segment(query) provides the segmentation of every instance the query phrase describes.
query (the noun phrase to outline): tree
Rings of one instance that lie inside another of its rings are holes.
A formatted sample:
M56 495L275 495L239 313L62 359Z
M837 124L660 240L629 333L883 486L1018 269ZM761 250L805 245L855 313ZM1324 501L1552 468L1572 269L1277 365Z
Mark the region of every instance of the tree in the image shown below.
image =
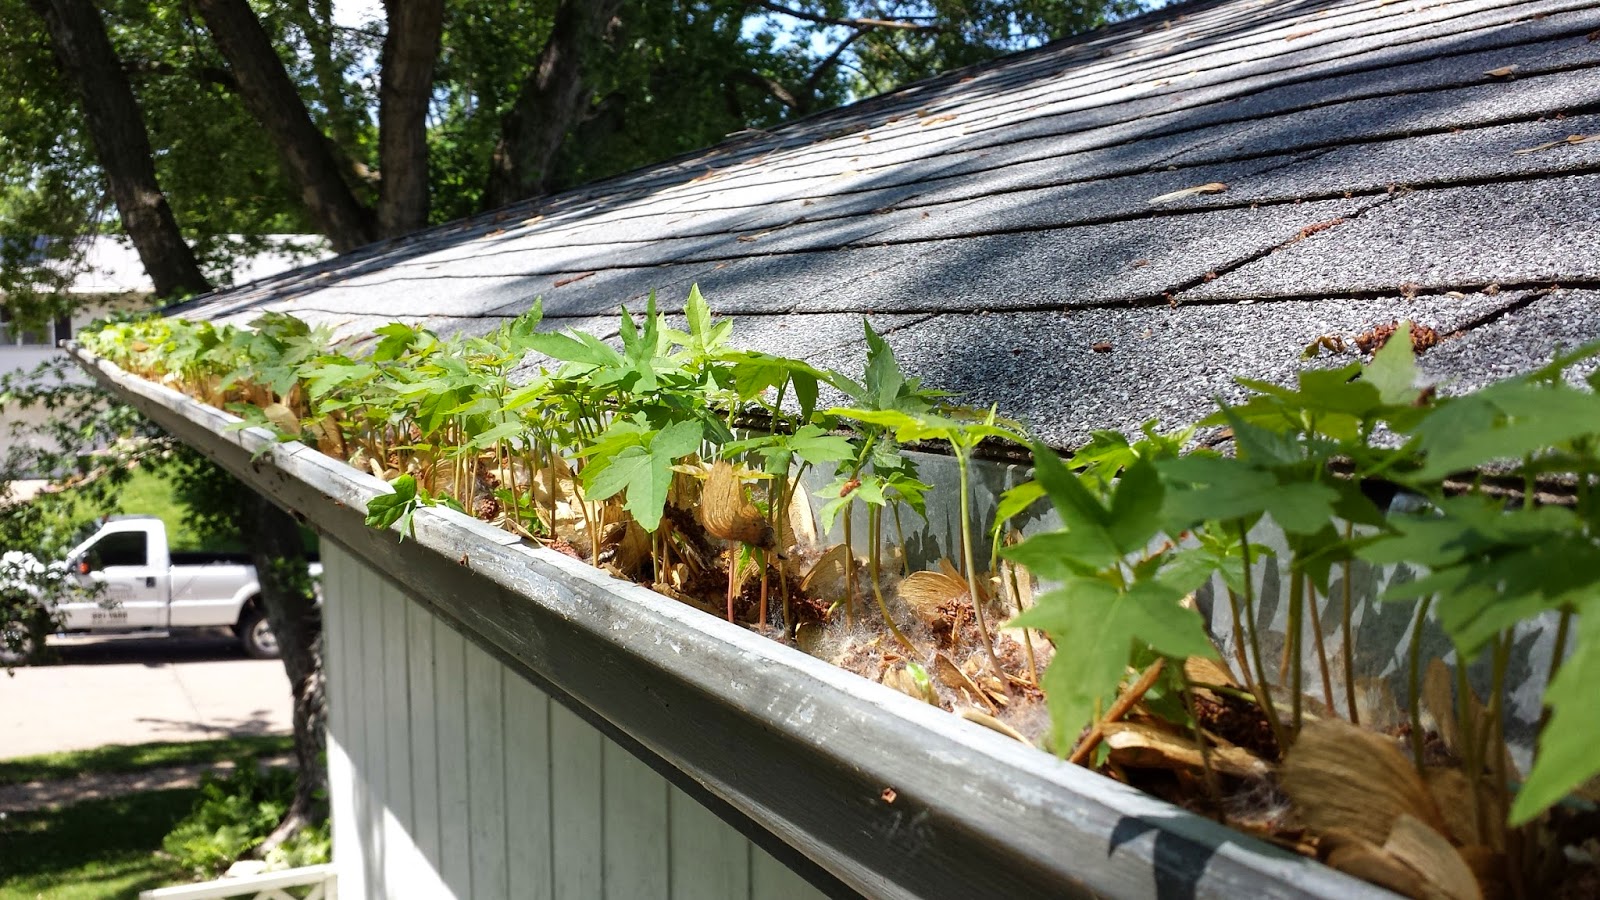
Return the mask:
M94 4L88 0L29 0L31 6L46 23L61 72L75 84L86 124L119 214L159 297L204 293L211 288L183 237L156 177L152 149L132 89Z

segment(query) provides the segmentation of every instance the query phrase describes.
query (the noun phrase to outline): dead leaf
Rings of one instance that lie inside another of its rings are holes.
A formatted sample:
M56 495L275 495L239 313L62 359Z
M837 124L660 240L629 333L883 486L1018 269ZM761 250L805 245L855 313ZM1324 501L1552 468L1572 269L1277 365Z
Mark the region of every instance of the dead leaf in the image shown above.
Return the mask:
M1424 883L1423 897L1441 900L1482 900L1482 894L1476 878L1464 859L1440 832L1409 815L1402 815L1396 821L1383 849L1419 875Z
M1148 204L1153 205L1199 195L1222 193L1228 189L1227 184L1220 182L1212 182L1175 191L1149 199Z
M1113 345L1109 342L1097 342L1091 345L1091 350L1096 353L1107 353L1112 351Z
M1493 78L1511 78L1518 66L1514 64L1500 67L1483 72L1485 76Z
M1318 831L1345 830L1376 846L1383 846L1395 821L1404 814L1414 817L1443 833L1447 828L1424 782L1394 741L1335 718L1307 722L1284 761L1281 773L1282 785L1307 825Z
M283 433L299 436L302 432L301 422L298 415L288 407L281 403L273 403L263 409L264 416Z
M975 723L1012 738L1026 745L1032 746L1031 742L1022 734L1007 724L991 716L970 708L964 708L956 711L957 716Z
M1110 760L1127 768L1151 768L1201 771L1204 767L1201 753L1192 736L1178 733L1142 722L1121 721L1103 724L1103 742L1110 748ZM1244 778L1264 778L1271 774L1270 764L1244 749L1236 746L1218 746L1209 748L1210 762L1215 771L1230 776Z
M845 544L837 544L828 548L816 561L802 578L801 587L802 591L809 596L824 599L836 598L842 596L844 589L846 560L849 560L849 551Z
M808 548L816 546L819 542L817 533L815 515L809 503L803 502L789 502L787 506L787 514L781 525L781 548L803 547Z
M703 522L708 532L717 538L769 549L776 543L776 536L763 514L748 498L744 485L731 462L722 459L713 465L703 487L700 500Z
M930 625L941 620L945 614L943 609L952 602L965 599L969 591L965 579L956 578L945 572L920 571L913 573L902 580L898 588L899 597L923 622Z
M1448 667L1441 659L1435 658L1427 664L1422 684L1420 703L1422 711L1432 718L1441 741L1449 752L1459 755L1459 730L1453 697L1452 678Z
M1227 668L1217 661L1202 657L1195 656L1187 659L1184 664L1185 673L1191 682L1237 688L1241 687Z
M1585 135L1573 134L1562 139L1545 143L1532 147L1514 150L1512 154L1523 155L1539 152L1561 146L1575 145L1593 141L1600 141L1600 134Z
M1447 835L1460 845L1483 844L1483 839L1478 830L1472 804L1471 789L1466 775L1458 768L1431 767L1426 771L1425 780L1445 822Z
M1406 719L1385 678L1358 678L1356 683L1357 706L1360 723L1372 730L1385 731L1398 727Z
M958 693L965 693L987 706L991 714L999 711L982 690L943 653L935 655L934 674L939 681Z
M1325 862L1331 867L1406 896L1420 896L1423 881L1415 872L1378 846L1358 838L1341 836L1334 838L1324 835L1324 847L1333 846L1325 852Z

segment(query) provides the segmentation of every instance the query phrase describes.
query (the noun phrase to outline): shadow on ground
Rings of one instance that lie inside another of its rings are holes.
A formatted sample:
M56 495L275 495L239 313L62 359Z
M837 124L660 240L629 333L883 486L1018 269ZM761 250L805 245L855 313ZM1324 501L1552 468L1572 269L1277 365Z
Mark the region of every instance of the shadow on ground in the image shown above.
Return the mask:
M88 637L74 635L52 638L49 643L54 665L141 664L151 666L197 662L250 661L231 632L219 629L218 631L169 637L162 633Z

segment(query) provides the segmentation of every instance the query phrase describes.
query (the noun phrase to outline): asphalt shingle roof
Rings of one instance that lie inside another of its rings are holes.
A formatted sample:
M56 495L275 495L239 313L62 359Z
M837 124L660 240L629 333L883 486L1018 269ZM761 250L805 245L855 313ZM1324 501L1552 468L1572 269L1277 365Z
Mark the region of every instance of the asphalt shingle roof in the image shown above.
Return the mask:
M860 316L868 313L915 373L977 405L997 404L1058 446L1076 445L1095 427L1131 428L1152 415L1176 424L1201 413L1212 396L1236 394L1233 376L1287 380L1319 335L1352 336L1393 319L1412 318L1445 336L1421 361L1432 378L1465 387L1538 365L1559 346L1600 338L1600 11L1591 0L1462 0L1432 4L1383 0L1229 0L1168 8L1077 38L965 70L617 178L407 237L195 302L186 314L244 322L270 307L357 333L398 316L441 330L485 331L544 297L548 325L606 332L620 303L635 308L652 289L674 311L697 282L718 312L737 316L736 341L848 369L861 361ZM1218 181L1226 190L1150 200ZM1531 150L1573 135L1597 138Z

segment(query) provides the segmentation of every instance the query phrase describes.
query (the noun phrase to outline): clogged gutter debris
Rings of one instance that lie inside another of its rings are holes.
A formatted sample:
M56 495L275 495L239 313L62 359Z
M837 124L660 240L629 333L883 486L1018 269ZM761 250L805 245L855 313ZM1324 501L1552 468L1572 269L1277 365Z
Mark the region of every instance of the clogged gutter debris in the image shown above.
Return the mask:
M1402 893L1417 897L1579 896L1598 876L1600 723L1588 693L1600 677L1600 511L1591 484L1600 467L1600 397L1571 371L1600 353L1598 344L1470 394L1441 398L1417 385L1413 325L1400 322L1368 363L1301 372L1294 387L1247 381L1248 399L1174 433L1148 422L1138 440L1106 430L1066 460L993 412L962 408L906 373L868 325L866 370L857 378L731 344L732 326L692 291L685 332L667 327L652 304L640 321L623 312L619 349L586 333L539 333L536 309L484 338L444 338L400 323L383 327L360 354L288 315L266 314L247 330L168 318L114 323L81 336L89 352L387 479L395 492L370 502L368 524L405 530L419 507L449 505L986 726ZM1404 677L1405 708L1357 701L1369 688L1355 677L1351 567L1394 563L1426 573L1384 593L1417 622ZM1558 621L1537 755L1522 774L1505 746L1514 630L1542 615ZM958 466L959 544L929 569L912 571L905 530L933 491L900 446L911 441L946 445ZM974 521L973 454L982 441L1021 443L1033 452L1035 478L1003 493L991 528ZM1493 464L1524 478L1528 497L1542 475L1576 476L1571 505L1541 506L1446 489L1446 479ZM1263 655L1258 575L1270 565L1286 580L1287 642L1280 659ZM1490 690L1480 699L1460 666L1422 657L1421 624L1433 618L1462 660L1487 662ZM1207 631L1194 598L1210 582L1234 615L1225 654ZM1377 481L1417 496L1421 512L1385 514L1362 489ZM1195 426L1229 428L1236 453L1189 448ZM1061 525L1023 539L1011 523L1048 503ZM1250 537L1266 521L1284 533L1286 550L1274 550ZM530 380L511 378L530 352L549 360ZM803 476L814 468L833 480L809 498ZM735 429L751 413L772 424L764 434ZM819 409L824 386L847 401Z

